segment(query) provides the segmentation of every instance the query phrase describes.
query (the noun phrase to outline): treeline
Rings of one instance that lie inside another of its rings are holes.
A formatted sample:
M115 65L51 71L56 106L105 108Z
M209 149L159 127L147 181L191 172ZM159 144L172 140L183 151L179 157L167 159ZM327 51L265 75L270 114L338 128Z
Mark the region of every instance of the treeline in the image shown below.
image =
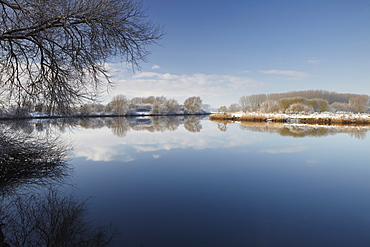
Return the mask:
M348 112L369 112L369 96L364 94L359 94L339 93L320 90L308 90L306 91L294 91L285 93L263 94L258 94L247 96L242 96L239 100L239 104L235 103L230 105L229 107L223 106L218 109L219 112L234 112L238 111L249 112L259 112L270 113L274 112L293 113L298 113L305 112L303 113L322 112L326 111L333 112L341 111Z
M187 98L182 104L179 104L177 100L173 99L168 99L163 96L136 97L129 99L123 95L118 95L113 97L111 101L107 104L94 103L84 104L77 107L71 108L68 115L73 116L118 115L122 116L129 115L170 115L193 114L202 114L207 113L208 105L203 104L201 98L195 96ZM6 110L4 107L0 113L0 117L21 117L44 116L52 115L53 116L59 116L58 112L51 111L41 104L33 105L27 102L20 105L9 106Z
M103 112L108 113L114 115L138 115L142 114L153 115L166 115L189 114L197 114L206 113L205 109L207 106L202 104L202 98L194 96L188 98L182 103L184 104L179 104L177 100L173 99L167 99L166 97L162 96L157 97L153 96L145 97L136 97L129 99L123 95L116 95L107 105L95 104L86 104L82 106L78 109L75 109L82 115L88 115L96 113Z

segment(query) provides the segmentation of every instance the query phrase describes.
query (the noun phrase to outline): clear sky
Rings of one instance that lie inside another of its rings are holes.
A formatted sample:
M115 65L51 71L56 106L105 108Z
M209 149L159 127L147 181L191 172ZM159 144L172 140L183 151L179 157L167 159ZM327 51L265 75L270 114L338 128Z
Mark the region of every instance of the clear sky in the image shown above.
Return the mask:
M125 70L123 65L114 67L117 71L115 78L117 85L111 92L111 96L122 94L130 98L137 96L163 96L176 99L181 103L189 96L200 96L204 103L217 107L237 102L241 96L262 93L275 93L291 91L317 89L347 93L359 93L370 94L370 0L195 0L142 0L149 19L164 27L165 35L159 42L161 46L150 46L151 53L147 58L147 62L141 64L141 70L134 73Z

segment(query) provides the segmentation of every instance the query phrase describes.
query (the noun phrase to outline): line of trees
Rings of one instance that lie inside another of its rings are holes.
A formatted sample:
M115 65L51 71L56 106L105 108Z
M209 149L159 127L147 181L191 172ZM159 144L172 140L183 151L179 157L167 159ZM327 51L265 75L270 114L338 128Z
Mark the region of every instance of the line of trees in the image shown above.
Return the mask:
M235 103L231 104L229 107L223 106L218 109L219 112L234 112L238 111L249 112L262 112L269 113L273 112L296 113L304 112L306 113L327 111L332 112L342 111L349 112L369 112L369 96L364 94L359 94L339 93L320 90L308 90L306 91L294 91L285 93L263 94L258 94L240 97L239 104Z
M104 115L170 115L193 114L202 114L206 113L209 106L202 103L202 99L200 97L194 96L188 98L180 105L176 99L168 99L163 96L136 97L129 99L123 95L115 95L108 104L92 103L87 103L77 107L71 108L70 112L68 116L81 116ZM22 106L14 105L6 109L4 107L0 112L0 117L22 117L41 116L48 115L47 106L42 104L33 105L31 101ZM52 115L59 115L59 112L52 112Z
M184 104L179 104L177 100L173 99L167 99L166 97L162 96L157 97L153 96L145 97L135 97L131 99L127 99L127 97L123 95L116 95L107 105L95 104L86 104L80 107L80 109L75 109L82 115L90 115L99 112L103 112L115 115L135 115L139 113L144 113L152 115L165 115L188 114L198 114L205 113L205 110L203 110L206 106L202 104L202 100L200 97L194 96L188 98L182 103Z

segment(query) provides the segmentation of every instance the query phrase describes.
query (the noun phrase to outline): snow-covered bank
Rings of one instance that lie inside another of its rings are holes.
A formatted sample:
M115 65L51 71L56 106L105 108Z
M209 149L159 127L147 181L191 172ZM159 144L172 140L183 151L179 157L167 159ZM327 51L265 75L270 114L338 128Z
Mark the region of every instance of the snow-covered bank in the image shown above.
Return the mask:
M270 121L275 122L298 123L305 123L332 124L370 124L370 113L361 113L339 112L334 113L328 112L317 113L307 114L297 114L275 113L265 113L251 112L247 113L241 112L233 112L225 114L221 113L212 114L210 117L211 120L223 120L246 121L253 121L257 122Z

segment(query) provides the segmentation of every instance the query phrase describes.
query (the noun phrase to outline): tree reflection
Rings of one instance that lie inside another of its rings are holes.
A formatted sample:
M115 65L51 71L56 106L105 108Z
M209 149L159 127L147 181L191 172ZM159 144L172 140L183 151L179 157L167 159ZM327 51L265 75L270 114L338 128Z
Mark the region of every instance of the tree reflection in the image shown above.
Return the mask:
M0 191L3 193L10 191L22 185L43 185L51 181L60 181L72 172L66 161L66 156L68 149L56 138L42 136L42 137L33 136L19 131L15 131L11 129L7 129L3 127L0 133Z
M240 129L258 132L276 133L282 136L287 136L299 138L310 136L313 137L321 137L330 135L334 135L340 133L344 133L348 134L353 137L360 139L364 139L370 130L370 126L352 125L354 126L345 125L347 126L335 125L318 125L296 124L272 123L260 122L252 122L244 121L240 123ZM211 120L217 123L220 131L227 131L226 125L234 123L233 121L229 121L225 120L221 121Z
M107 117L85 118L71 118L51 119L47 119L28 121L27 120L21 121L10 121L3 124L14 130L20 130L25 133L30 134L37 132L43 132L50 129L55 129L62 133L65 132L66 128L78 128L80 127L88 129L98 129L107 127L111 130L113 134L119 137L124 137L130 130L137 131L162 132L167 131L173 131L178 130L179 126L184 125L184 128L190 132L200 132L202 128L201 120L207 116L204 115L183 115L179 116L152 116L130 117Z
M182 123L182 119L178 117L171 117L173 118L168 118L168 121L166 123L165 128L170 131L176 131L181 124ZM158 118L159 120L162 118Z
M117 136L121 137L125 136L127 132L131 130L136 131L161 132L168 131L174 131L178 129L180 125L184 124L184 128L190 132L200 132L202 128L201 121L202 117L198 116L177 116L163 117L155 116L151 117L148 116L144 117L136 117L124 118L126 117L118 118L112 118L108 120L105 120L105 124L111 129L113 134Z
M86 200L82 201L71 195L62 194L55 189L49 189L44 192L12 196L2 208L2 219L1 232L3 237L0 241L0 246L33 247L47 246L48 247L76 246L87 247L93 246L98 247L108 246L111 242L115 232L106 228L92 226L86 218L87 214L87 209Z
M202 126L198 117L194 116L190 116L185 120L184 124L184 128L190 132L200 132L202 128Z
M113 134L119 137L124 137L129 130L130 129L129 124L126 118L117 118L115 119L109 119L108 121L108 125L107 125L111 130Z
M227 124L230 123L234 123L234 121L222 120L215 119L210 121L217 123L217 126L219 130L223 132L227 131L228 127L227 129Z
M58 138L48 134L40 134L32 135L29 127L23 123L1 125L0 136L0 192L2 196L0 216L0 246L20 246L24 247L35 246L108 246L113 236L106 228L96 228L86 220L87 208L86 201L78 200L75 196L62 194L52 187L58 184L63 184L67 176L71 175L72 169L67 160L67 154L71 149ZM29 130L25 132L17 130L18 128ZM34 192L46 188L45 192Z

